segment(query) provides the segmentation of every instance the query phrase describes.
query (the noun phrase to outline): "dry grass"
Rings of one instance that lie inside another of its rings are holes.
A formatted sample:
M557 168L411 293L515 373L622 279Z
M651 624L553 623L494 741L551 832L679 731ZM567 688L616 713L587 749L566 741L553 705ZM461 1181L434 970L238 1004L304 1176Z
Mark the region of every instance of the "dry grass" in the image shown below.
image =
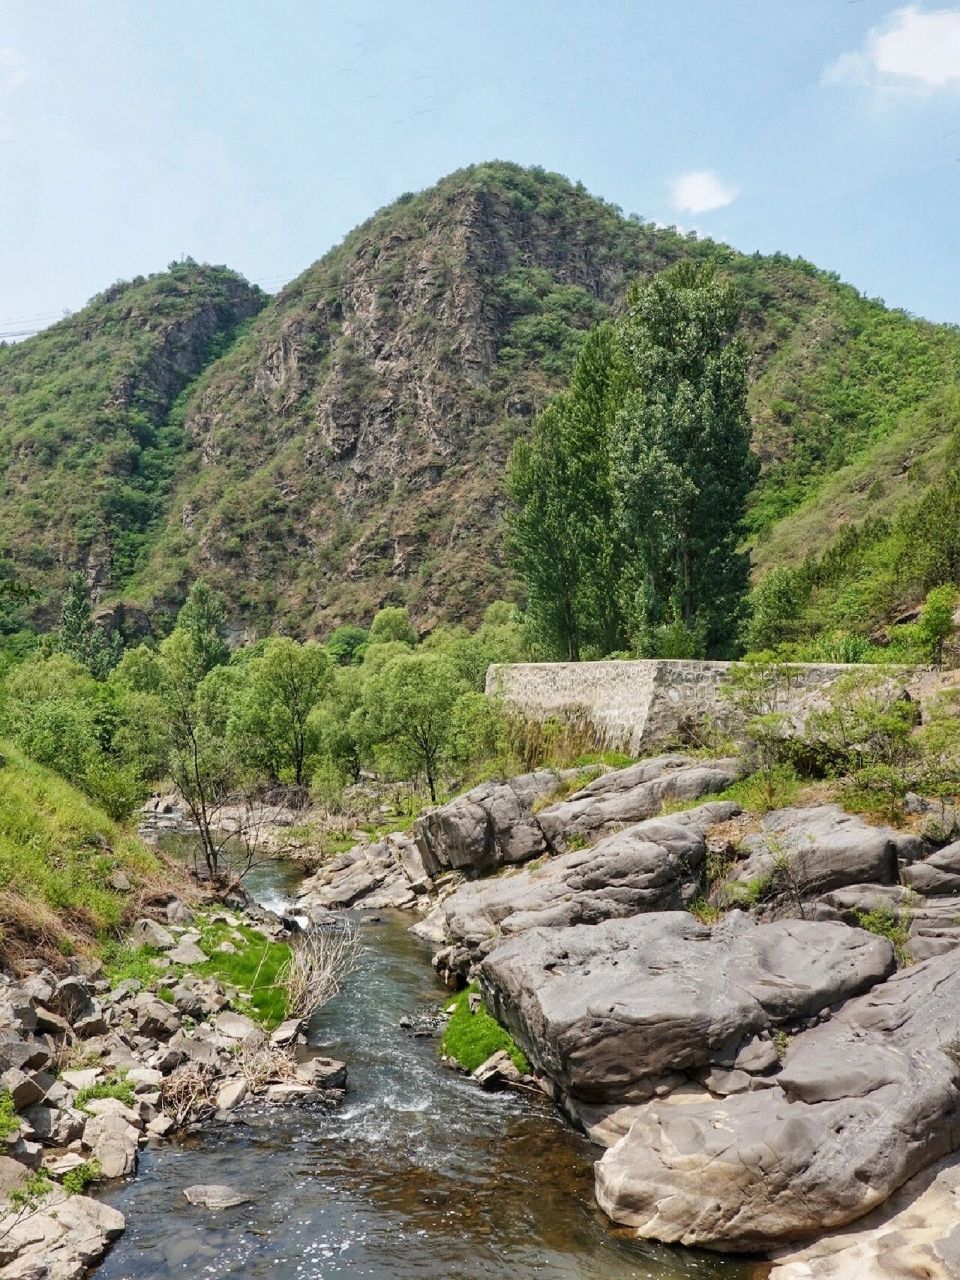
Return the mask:
M334 928L313 928L291 943L290 957L277 978L287 990L288 1016L308 1019L339 992L344 981L356 969L361 948L358 930L353 922L345 918Z

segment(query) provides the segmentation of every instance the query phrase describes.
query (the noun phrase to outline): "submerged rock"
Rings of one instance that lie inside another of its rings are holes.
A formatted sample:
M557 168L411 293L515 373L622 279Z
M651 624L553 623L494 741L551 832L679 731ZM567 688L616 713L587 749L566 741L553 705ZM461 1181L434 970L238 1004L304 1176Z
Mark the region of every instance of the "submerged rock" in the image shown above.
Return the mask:
M238 1206L250 1202L251 1197L226 1185L218 1184L197 1184L183 1189L183 1195L190 1204L213 1209L224 1209Z

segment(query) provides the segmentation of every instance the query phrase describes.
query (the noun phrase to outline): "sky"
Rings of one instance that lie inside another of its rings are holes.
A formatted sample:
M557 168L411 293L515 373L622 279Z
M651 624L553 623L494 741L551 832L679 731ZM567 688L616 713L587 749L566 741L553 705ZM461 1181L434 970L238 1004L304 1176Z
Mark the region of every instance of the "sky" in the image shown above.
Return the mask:
M271 292L298 274L375 209L466 164L501 158L559 171L630 213L727 241L742 250L799 254L895 307L960 324L960 4L900 4L878 0L454 0L0 0L0 336L24 333L52 322L115 280L159 270L184 255L233 267Z

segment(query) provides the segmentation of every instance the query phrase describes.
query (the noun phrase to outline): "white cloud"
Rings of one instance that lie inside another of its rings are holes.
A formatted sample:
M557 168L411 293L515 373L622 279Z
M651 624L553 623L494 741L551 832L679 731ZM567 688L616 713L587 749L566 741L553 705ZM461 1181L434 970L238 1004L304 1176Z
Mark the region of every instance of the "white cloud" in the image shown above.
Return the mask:
M843 54L825 69L823 78L826 83L864 85L884 89L897 88L924 91L960 86L960 9L923 10L917 5L909 5L895 11L884 24L869 30L863 49Z
M687 212L695 214L706 213L730 204L738 195L738 188L724 182L711 170L696 170L683 173L671 183L671 197L674 208L681 212Z
M30 77L27 69L28 61L25 55L19 50L9 47L0 47L0 89L8 93L13 93L27 83Z

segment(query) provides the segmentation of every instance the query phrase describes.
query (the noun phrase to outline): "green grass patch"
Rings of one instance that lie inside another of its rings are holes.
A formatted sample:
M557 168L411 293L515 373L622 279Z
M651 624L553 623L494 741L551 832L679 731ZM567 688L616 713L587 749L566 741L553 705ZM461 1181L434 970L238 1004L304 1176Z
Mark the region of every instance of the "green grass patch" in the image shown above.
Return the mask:
M76 1096L74 1105L79 1110L88 1112L88 1103L96 1100L110 1098L117 1099L127 1106L133 1106L135 1094L134 1084L126 1078L122 1072L80 1090Z
M719 799L733 801L749 812L763 813L776 809L789 807L796 803L804 784L792 766L786 764L775 766L771 769L759 771L734 783L719 795Z
M61 1181L61 1185L68 1195L82 1194L89 1186L102 1178L102 1166L98 1160L94 1159L85 1162L65 1174Z
M17 1114L11 1093L7 1090L2 1090L0 1094L0 1141L4 1141L17 1133L20 1127L20 1120Z
M869 912L861 910L855 912L858 925L864 929L891 942L898 965L902 967L911 964L913 959L907 948L909 937L909 920L885 905L881 905Z
M287 993L279 978L289 955L289 945L271 941L246 925L205 924L199 920L201 931L200 947L211 957L208 961L196 967L195 972L212 977L251 996L247 1010L267 1028L273 1028L283 1021L287 1013ZM236 952L221 952L216 949L225 940L237 947ZM237 943L235 937L239 933L243 943Z
M8 936L17 935L62 956L81 945L102 942L122 925L131 895L110 888L110 873L121 869L135 885L159 874L160 864L144 845L108 818L95 803L54 772L32 762L8 743L0 743L0 824L0 927Z
M144 989L151 989L158 979L166 970L157 962L161 953L148 946L134 947L126 943L109 942L103 948L101 954L104 967L104 976L115 988L120 982L131 979L139 981Z
M471 1073L497 1051L506 1050L517 1069L527 1075L531 1067L522 1051L509 1034L482 1006L474 1013L470 1012L469 997L479 991L476 983L457 994L454 1000L455 1008L446 1025L441 1040L441 1052L456 1061Z

